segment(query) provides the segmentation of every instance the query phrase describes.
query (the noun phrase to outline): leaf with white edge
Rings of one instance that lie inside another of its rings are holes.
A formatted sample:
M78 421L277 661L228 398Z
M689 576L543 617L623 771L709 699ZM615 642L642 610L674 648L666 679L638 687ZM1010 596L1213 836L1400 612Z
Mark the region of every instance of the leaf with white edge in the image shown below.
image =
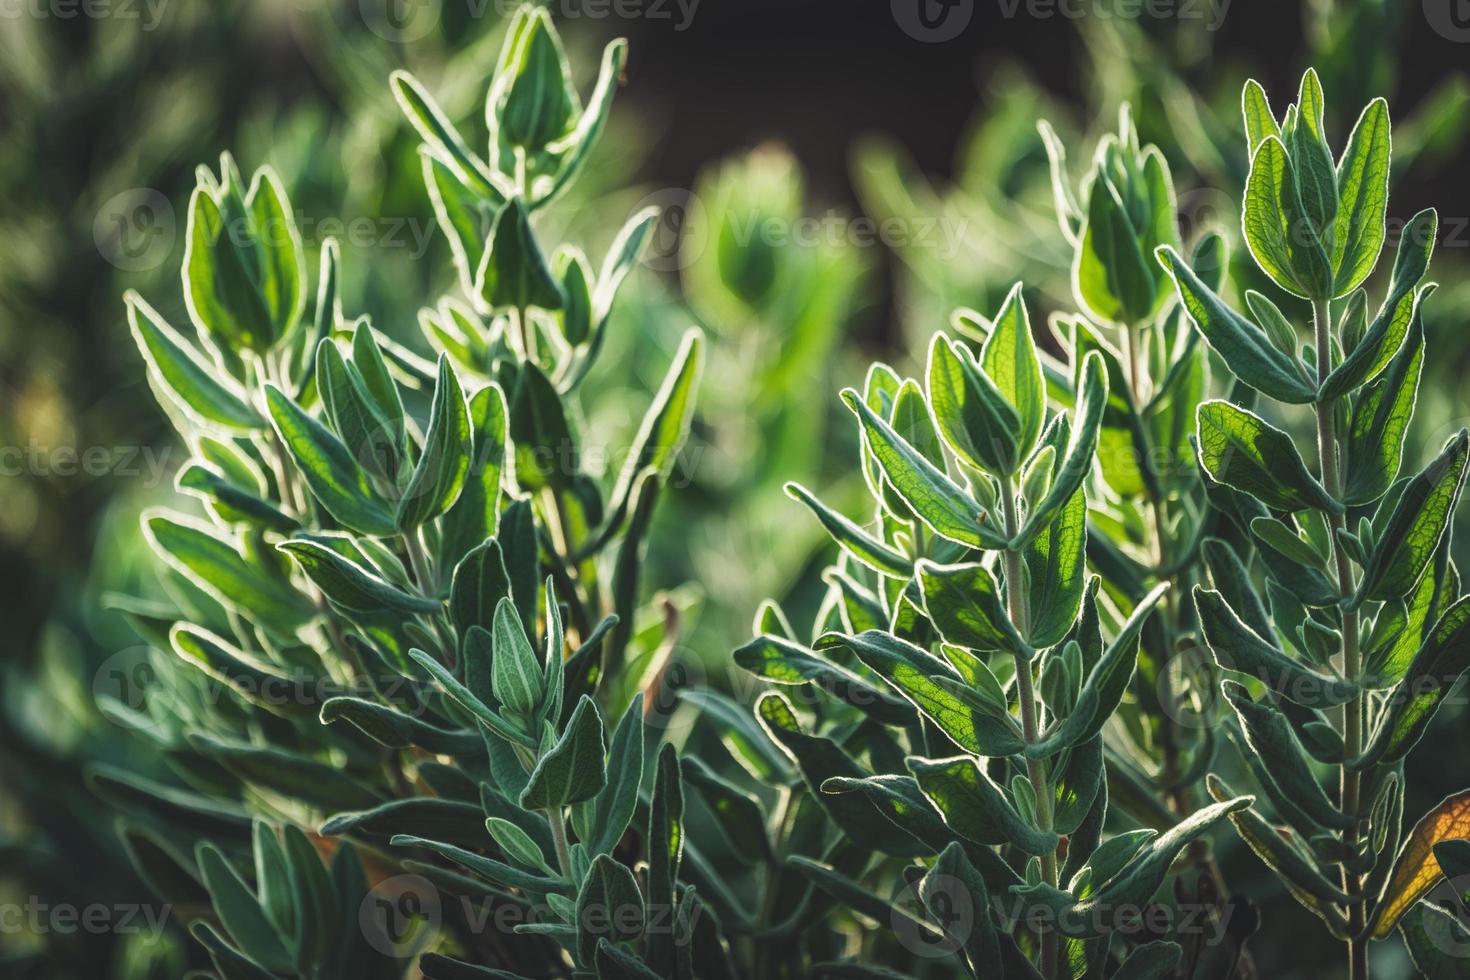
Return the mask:
M560 738L538 761L525 788L520 795L518 803L525 809L547 809L575 804L594 797L606 785L604 728L601 716L594 702L585 695L578 702Z
M524 200L515 195L502 207L495 220L475 280L475 294L493 310L523 310L531 306L552 312L561 309L563 301L560 285L535 237Z
M145 535L155 550L167 563L220 601L248 613L252 620L273 631L291 633L311 616L311 606L305 597L288 586L282 579L269 575L239 552L234 544L216 536L216 532L181 516L161 511L148 511L142 516Z
M966 686L962 676L951 665L923 649L885 632L867 631L856 636L828 633L817 642L819 650L839 646L849 648L859 659L932 720L936 726L964 751L985 755L1008 755L1020 751L1023 745L1012 727L961 699L946 681L953 685Z
M733 658L738 666L775 684L792 685L814 684L837 699L852 705L882 724L905 725L915 720L913 710L908 703L874 687L861 677L839 664L815 656L804 647L792 641L769 635L762 634L734 651Z
M248 431L263 428L266 421L251 407L247 395L219 368L210 364L145 301L132 290L125 295L130 331L158 387L175 396L181 407L197 420L232 431Z
M786 493L807 506L833 539L857 560L879 572L896 578L907 579L913 574L913 563L911 559L888 544L874 537L846 517L830 508L799 483L791 482L785 485Z
M274 426L313 495L340 524L365 535L384 537L398 533L393 514L344 444L324 426L273 385L265 384L264 389Z
M933 760L911 757L905 761L924 794L941 811L952 830L975 843L989 845L1012 844L1027 854L1040 855L1054 852L1058 841L1057 834L1032 827L1006 797L1004 790L990 779L971 756L959 756L948 759Z
M1213 290L1209 288L1172 248L1159 249L1158 257L1174 278L1183 307L1212 349L1216 351L1235 375L1252 387L1279 401L1291 404L1307 404L1316 396L1315 387L1307 382L1293 359L1274 345L1264 330L1235 311Z
M998 548L1005 540L983 525L986 515L972 497L894 431L890 425L868 408L856 391L849 388L842 392L842 399L860 420L874 456L888 481L926 526L946 539L975 548Z
M1354 127L1337 168L1338 208L1332 240L1332 258L1336 276L1334 292L1338 297L1349 293L1366 279L1376 264L1386 236L1386 217L1391 159L1391 143L1389 109L1385 99L1376 98L1364 109Z
M1404 596L1413 588L1436 551L1453 514L1462 490L1470 457L1470 429L1462 431L1449 441L1439 456L1405 485L1390 517L1379 533L1377 544L1363 572L1363 578L1353 599L1354 609L1365 600L1388 601Z
M1212 479L1252 496L1273 509L1293 512L1309 508L1336 514L1343 513L1344 507L1331 497L1306 467L1289 435L1254 414L1225 401L1213 400L1201 405L1198 412L1199 460Z
M1337 677L1315 671L1289 657L1274 641L1274 631L1266 638L1245 624L1228 604L1220 592L1196 587L1194 599L1202 633L1206 642L1220 668L1249 675L1264 683L1273 693L1308 708L1326 708L1348 703L1360 693L1356 685Z
M1410 664L1405 676L1389 695L1378 727L1361 759L1349 761L1350 768L1360 769L1370 765L1392 765L1400 761L1418 744L1441 705L1470 665L1470 595L1449 606L1439 619Z
M1404 915L1443 878L1444 874L1434 856L1434 846L1442 841L1470 839L1470 789L1447 797L1424 815L1409 832L1395 859L1392 872L1378 900L1378 905L1371 924L1371 938L1378 940L1386 938Z
M979 358L981 368L1015 412L1020 422L1017 438L1018 457L1023 460L1029 456L1041 433L1046 413L1046 388L1040 361L1036 349L1029 315L1023 297L1021 284L1017 283L1011 290L997 315Z
M1069 438L1053 477L1049 491L1029 514L1023 527L1011 544L1016 549L1027 545L1051 525L1058 515L1070 502L1094 466L1102 419L1108 400L1109 384L1107 372L1102 356L1095 351L1088 353L1079 368L1077 389L1082 393L1074 408Z
M1324 401L1341 397L1374 378L1385 369L1398 350L1412 323L1414 307L1423 299L1415 290L1427 271L1437 237L1438 213L1432 208L1417 213L1403 228L1387 294L1382 306L1361 340L1329 375L1322 385L1317 397Z
M406 614L435 612L442 606L438 601L410 594L386 581L381 576L317 542L303 539L292 539L277 545L278 549L291 556L302 570L333 604L350 612L369 613L385 610Z
M1355 399L1348 433L1343 443L1344 469L1344 502L1350 506L1359 506L1375 502L1390 489L1400 472L1406 434L1414 412L1425 353L1422 319L1416 304L1413 323L1403 345L1386 370Z
M472 435L468 408L459 382L446 355L440 355L431 412L421 454L398 502L396 524L400 532L410 532L450 509L459 497L471 465Z
M1246 746L1262 764L1263 769L1287 797L1291 799L1305 816L1324 829L1343 830L1353 825L1354 818L1346 815L1329 800L1312 770L1306 753L1298 737L1281 711L1264 701L1254 701L1244 686L1229 680L1222 682L1221 688L1239 720Z

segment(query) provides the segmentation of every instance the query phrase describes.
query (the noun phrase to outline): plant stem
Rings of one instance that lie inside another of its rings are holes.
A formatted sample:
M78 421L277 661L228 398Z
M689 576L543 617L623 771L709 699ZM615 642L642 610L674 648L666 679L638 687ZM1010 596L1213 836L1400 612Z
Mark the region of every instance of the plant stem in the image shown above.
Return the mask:
M545 811L547 821L550 827L559 868L563 876L570 881L572 877L572 867L565 826L565 815L562 807L553 807Z
M433 596L436 591L435 584L432 579L428 560L418 536L417 530L409 530L402 533L401 537L416 581L422 593L426 596Z
M1317 402L1316 409L1318 448L1324 487L1332 498L1339 499L1342 493L1335 420L1335 400L1328 399ZM1365 927L1363 903L1355 900L1349 907L1349 980L1366 980L1368 973L1365 941L1361 935ZM1318 383L1324 383L1331 369L1330 301L1323 299L1314 301L1313 307ZM1350 852L1356 842L1358 831L1356 820L1360 806L1361 774L1344 766L1340 770L1340 808L1356 822L1344 832L1344 844ZM1342 618L1343 650L1343 677L1356 684L1362 671L1358 615L1356 611L1344 611ZM1345 759L1361 755L1363 739L1363 703L1360 697L1343 706L1342 729ZM1333 534L1332 548L1336 567L1339 593L1345 598L1353 595L1355 588L1350 562L1336 534L1346 526L1342 515L1328 515ZM1358 891L1359 883L1356 876L1345 867L1341 869L1341 889L1351 895Z
M1022 555L1018 549L1008 546L1003 553L1008 613L1018 633L1024 638L1029 632L1029 612L1027 600L1022 591ZM1024 739L1028 745L1038 741L1039 729L1030 661L1019 650L1015 655L1017 689ZM1053 825L1052 798L1047 782L1043 760L1027 757L1026 762L1027 775L1036 799L1036 816L1039 829L1050 832ZM1001 494L1005 535L1009 541L1017 535L1018 526L1014 485L1010 477L1002 479ZM1047 980L1055 978L1058 956L1058 935L1053 929L1041 934L1041 975ZM1055 851L1041 857L1042 878L1046 884L1056 888L1058 881L1057 855Z

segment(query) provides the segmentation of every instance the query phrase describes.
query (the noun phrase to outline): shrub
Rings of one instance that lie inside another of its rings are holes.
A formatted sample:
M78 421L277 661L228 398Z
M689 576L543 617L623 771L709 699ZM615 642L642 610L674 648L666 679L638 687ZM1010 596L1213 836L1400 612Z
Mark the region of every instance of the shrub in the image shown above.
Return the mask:
M1250 253L1281 295L1245 292L1246 315L1225 301L1225 239L1181 240L1170 170L1158 148L1141 145L1127 108L1074 184L1059 138L1042 127L1077 309L1036 330L1019 283L991 316L963 308L930 342L919 378L879 362L840 399L855 418L867 512L849 518L798 483L787 488L841 548L816 620L800 636L778 604L766 602L733 662L766 686L752 706L709 687L679 692L701 717L682 753L645 723L681 629L676 607L642 605L652 515L692 422L705 341L688 331L611 479L586 462L585 395L623 284L658 216L635 214L598 267L569 242L547 250L537 221L583 168L607 116L625 45L611 44L585 105L545 10L527 7L514 20L487 95L488 152L475 153L413 76L395 73L391 91L420 137L424 184L450 244L458 290L420 315L431 362L342 310L340 252L328 241L312 290L290 202L268 167L246 181L231 157L197 175L182 280L192 337L132 293L126 309L151 387L192 454L176 481L195 511L151 510L143 520L170 602L121 604L150 649L146 708L106 701L109 715L151 735L176 781L97 768L92 787L122 813L127 852L150 885L194 911L189 928L221 977L383 977L604 977L1225 977L1248 971L1251 922L1211 859L1206 835L1225 821L1349 950L1351 976L1366 977L1366 944L1400 927L1417 964L1431 976L1461 969L1445 948L1461 927L1424 898L1439 881L1466 873L1464 793L1431 810L1400 845L1405 759L1470 661L1449 530L1470 450L1463 431L1417 476L1399 475L1421 369L1433 211L1407 224L1380 311L1370 318L1365 287L1384 245L1390 148L1387 105L1369 105L1338 160L1328 146L1315 73L1281 121L1253 82L1243 99L1251 164L1242 223ZM690 279L703 304L769 326L784 310L845 309L851 258L730 249L724 237ZM1184 725L1183 710L1205 713L1220 694L1231 710L1222 727L1258 797L1232 791L1212 728ZM743 172L771 177L755 209L797 214L793 180L769 157L713 183L734 198ZM1286 430L1296 406L1312 406L1320 464L1313 474ZM1309 303L1314 342L1302 350L1291 314ZM822 352L827 335L807 321L797 332ZM1335 800L1318 781L1324 767L1340 778Z

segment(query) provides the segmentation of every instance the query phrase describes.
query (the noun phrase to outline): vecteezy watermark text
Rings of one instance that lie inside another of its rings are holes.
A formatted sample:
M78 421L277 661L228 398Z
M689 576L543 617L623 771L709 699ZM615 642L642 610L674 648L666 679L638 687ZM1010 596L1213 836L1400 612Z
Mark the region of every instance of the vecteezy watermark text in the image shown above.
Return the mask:
M984 0L994 4L1000 16L1008 20L1021 18L1079 20L1083 19L1136 21L1145 20L1171 20L1200 22L1209 32L1220 30L1234 0ZM892 15L902 30L916 40L927 43L941 43L956 39L973 23L979 0L890 0Z
M132 21L137 22L143 31L152 31L158 27L171 0L0 0L0 19L17 19L21 17L40 19L71 20L75 19Z

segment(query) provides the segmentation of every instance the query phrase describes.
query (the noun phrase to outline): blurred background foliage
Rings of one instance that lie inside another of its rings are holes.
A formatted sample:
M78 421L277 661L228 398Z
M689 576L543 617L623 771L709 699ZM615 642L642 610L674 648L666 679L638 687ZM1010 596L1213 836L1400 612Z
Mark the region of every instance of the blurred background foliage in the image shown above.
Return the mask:
M860 498L854 428L839 419L836 395L876 355L910 368L955 306L995 309L1014 281L1025 280L1032 310L1070 311L1069 250L1057 228L1038 118L1051 119L1068 148L1089 147L1129 100L1143 140L1160 145L1173 167L1186 238L1218 225L1239 249L1236 206L1247 163L1240 149L1238 91L1249 74L1276 91L1313 63L1340 113L1385 94L1397 113L1391 217L1438 205L1444 239L1431 275L1443 284L1425 316L1432 349L1410 458L1422 458L1470 416L1463 380L1470 368L1470 194L1462 180L1470 85L1459 69L1469 48L1435 34L1415 2L1311 0L1231 7L1215 32L1206 21L1005 16L981 4L964 38L934 46L903 35L885 4L760 3L665 6L668 18L558 17L578 66L592 66L607 36L633 36L626 84L596 158L558 213L591 255L603 254L623 215L648 202L666 208L658 240L620 305L587 412L587 446L625 444L685 325L698 321L712 338L696 429L651 537L649 590L680 583L682 683L730 684L726 664L764 596L810 615L830 587L817 577L830 545L781 485L799 479L839 508ZM504 24L492 0L435 0L399 6L344 0L138 0L91 18L60 2L8 6L0 24L0 591L6 643L0 658L0 902L86 905L146 899L82 773L96 761L164 773L168 764L96 712L93 688L138 639L104 600L111 591L147 591L137 513L169 497L182 452L149 394L125 328L121 294L130 287L156 298L165 318L184 320L178 281L185 204L196 167L229 148L248 169L270 162L283 176L310 252L331 234L343 241L344 301L401 342L425 351L416 316L452 284L448 247L434 228L411 133L392 103L386 76L405 66L428 84L452 118L484 141L478 113ZM192 954L177 932L41 934L0 929L0 975L22 977L178 977ZM1470 781L1470 765L1422 752L1407 783L1424 789L1411 814ZM1260 938L1308 977L1318 950L1271 925ZM1265 888L1265 872L1247 858L1225 868L1233 887ZM1234 287L1263 287L1237 253ZM1269 916L1305 914L1259 894ZM1463 566L1470 537L1463 514L1458 545Z

